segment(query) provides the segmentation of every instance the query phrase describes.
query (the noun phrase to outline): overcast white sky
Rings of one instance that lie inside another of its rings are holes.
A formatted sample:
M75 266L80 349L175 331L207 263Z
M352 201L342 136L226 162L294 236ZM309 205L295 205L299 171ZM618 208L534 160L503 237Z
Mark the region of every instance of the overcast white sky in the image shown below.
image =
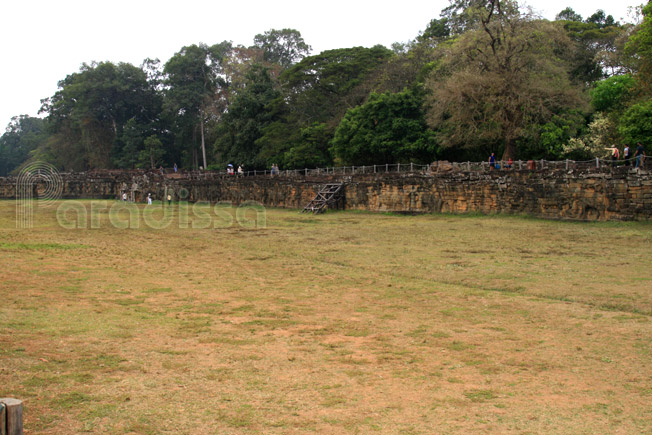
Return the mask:
M229 39L235 44L251 45L255 35L270 29L292 28L300 31L305 41L313 47L313 55L329 49L380 44L390 47L393 42L404 42L413 38L450 3L446 0L406 0L394 1L372 0L334 0L319 2L301 0L243 0L239 1L199 0L172 1L166 0L117 0L100 2L89 0L11 0L0 6L0 135L13 116L23 114L36 116L41 100L54 94L58 81L77 71L82 63L96 61L128 62L138 66L147 57L160 59L163 63L184 46L203 42L209 45ZM553 19L556 14L569 5L585 18L600 8L620 21L627 20L627 7L639 4L643 1L631 0L618 4L612 0L529 0L528 4L546 18Z

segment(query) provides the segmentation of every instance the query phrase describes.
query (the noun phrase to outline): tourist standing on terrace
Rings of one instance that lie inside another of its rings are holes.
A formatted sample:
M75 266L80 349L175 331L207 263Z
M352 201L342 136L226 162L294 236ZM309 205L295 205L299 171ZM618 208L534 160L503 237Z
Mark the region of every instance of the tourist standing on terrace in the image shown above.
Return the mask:
M493 153L492 152L489 158L489 164L491 169L495 169L495 154Z
M616 145L613 145L611 149L611 154L612 166L616 167L616 161L618 160L619 156L619 150Z
M637 148L635 153L634 156L636 160L635 165L636 168L641 167L643 167L644 163L645 154L645 150L642 144L640 142L637 144Z

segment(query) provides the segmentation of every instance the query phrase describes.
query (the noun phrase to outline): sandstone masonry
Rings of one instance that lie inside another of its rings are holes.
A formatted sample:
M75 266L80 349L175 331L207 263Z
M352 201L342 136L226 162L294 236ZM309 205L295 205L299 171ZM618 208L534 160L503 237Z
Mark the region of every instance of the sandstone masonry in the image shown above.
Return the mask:
M652 174L646 170L618 167L590 171L550 169L536 171L524 170L482 172L453 171L428 174L376 174L345 176L328 175L303 177L267 176L241 177L190 173L162 175L156 172L132 171L102 171L82 173L61 174L63 184L62 199L119 199L124 191L136 201L143 202L149 192L155 199L164 200L169 192L175 201L226 201L238 205L247 201L254 201L270 207L301 208L311 200L322 185L328 182L346 182L343 207L347 209L407 213L465 213L469 212L523 214L552 219L583 220L649 220L652 216ZM16 199L16 178L0 178L0 199ZM35 198L47 188L37 181L32 186Z

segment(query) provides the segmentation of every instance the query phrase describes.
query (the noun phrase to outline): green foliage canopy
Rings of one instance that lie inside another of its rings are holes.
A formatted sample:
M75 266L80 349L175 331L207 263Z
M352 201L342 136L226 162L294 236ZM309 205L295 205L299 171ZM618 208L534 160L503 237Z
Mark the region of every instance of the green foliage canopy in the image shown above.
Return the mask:
M214 146L215 152L221 165L231 163L239 165L243 164L250 169L264 167L265 163L259 158L260 146L257 141L262 135L263 130L272 120L272 113L268 107L279 95L269 74L269 70L261 65L255 65L248 71L246 85L242 91L237 94L216 129L216 140Z
M229 41L224 42L210 46L204 44L194 45L184 47L165 64L164 71L167 77L167 88L165 96L165 106L176 120L175 125L177 146L190 150L193 154L194 166L197 166L196 150L197 137L195 133L198 129L200 141L199 146L203 155L203 167L207 166L205 147L205 122L214 111L216 101L213 97L219 88L227 85L222 76L224 59L232 48Z
M263 50L264 55L263 59L268 62L280 64L283 68L287 68L307 56L311 50L310 46L306 44L299 31L286 28L281 30L272 29L261 34L256 35L254 39L254 45Z
M652 148L652 99L632 105L626 110L620 120L619 132L625 142L631 146L640 142L649 153Z
M376 46L371 48L357 47L346 49L329 50L317 55L308 57L283 72L279 78L281 93L276 101L269 106L273 113L273 121L263 129L263 136L257 141L261 148L261 156L266 156L267 164L298 165L311 167L331 162L327 148L334 131L347 109L355 107L363 103L368 96L368 90L364 88L365 81L381 65L394 55L392 51L382 46Z
M630 55L637 59L638 67L638 87L641 93L645 95L652 95L652 2L648 2L642 9L643 16L643 20L629 39L625 46L625 51Z
M431 74L428 85L431 90L427 120L432 128L440 130L439 137L443 146L457 148L466 147L483 149L487 152L502 152L504 159L518 157L517 143L526 136L529 126L548 122L554 115L568 109L582 109L583 100L580 90L569 81L569 65L559 55L571 47L571 42L565 32L553 23L521 15L514 3L509 1L491 0L489 9L478 9L480 26L463 34L441 52L440 66Z
M622 75L618 76L613 76L597 83L590 93L592 99L591 102L594 108L599 111L608 111L617 109L621 107L629 96L631 91L636 85L635 79L630 75Z
M5 132L0 138L0 176L7 176L29 158L38 147L43 145L49 136L47 130L47 122L43 119L23 115L18 117L13 117Z
M130 64L124 63L115 64L108 62L83 64L79 73L72 73L59 83L59 90L50 98L45 100L41 112L48 112L48 121L53 133L47 145L50 149L49 154L55 157L55 163L66 169L84 170L91 168L108 168L114 165L113 157L121 145L121 140L125 125L130 119L136 124L150 128L157 120L161 110L161 100L154 87L148 81L146 73L141 69Z
M21 118L12 123L0 142L0 173L7 173L29 157L48 160L63 169L150 167L177 162L186 167L207 165L206 145L217 168L229 162L259 169L275 163L287 168L325 166L336 161L354 165L384 162L429 161L435 157L451 159L485 158L487 152L503 153L503 158L560 158L571 155L590 155L625 138L642 142L652 86L652 5L643 7L644 22L637 26L619 23L600 9L585 20L571 8L565 8L552 23L523 11L515 0L454 0L412 41L394 44L394 51L381 46L336 49L309 56L310 49L296 29L273 29L256 35L250 48L227 41L213 45L199 44L182 47L161 69L158 60L146 59L142 67L104 62L86 65L60 82L58 91L42 105L48 116L46 124ZM589 89L595 114L586 105Z
M427 128L423 111L423 95L412 91L406 91L397 93L372 94L366 104L348 110L337 128L332 143L332 150L338 161L344 164L369 165L384 163L407 162L429 163L433 161L438 149L433 132Z

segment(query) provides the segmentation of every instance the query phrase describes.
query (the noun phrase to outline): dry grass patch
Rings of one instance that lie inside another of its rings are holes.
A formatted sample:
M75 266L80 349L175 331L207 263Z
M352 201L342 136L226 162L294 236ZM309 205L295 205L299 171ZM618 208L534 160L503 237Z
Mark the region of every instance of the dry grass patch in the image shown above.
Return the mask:
M177 208L172 225L162 230L112 228L107 221L98 229L67 230L58 226L51 211L38 210L33 230L16 230L13 201L0 202L0 394L25 400L25 433L373 433L546 433L639 433L652 431L649 403L652 393L652 226L648 223L564 223L513 217L401 216L344 212L309 217L292 210L267 210L267 228L179 228Z

